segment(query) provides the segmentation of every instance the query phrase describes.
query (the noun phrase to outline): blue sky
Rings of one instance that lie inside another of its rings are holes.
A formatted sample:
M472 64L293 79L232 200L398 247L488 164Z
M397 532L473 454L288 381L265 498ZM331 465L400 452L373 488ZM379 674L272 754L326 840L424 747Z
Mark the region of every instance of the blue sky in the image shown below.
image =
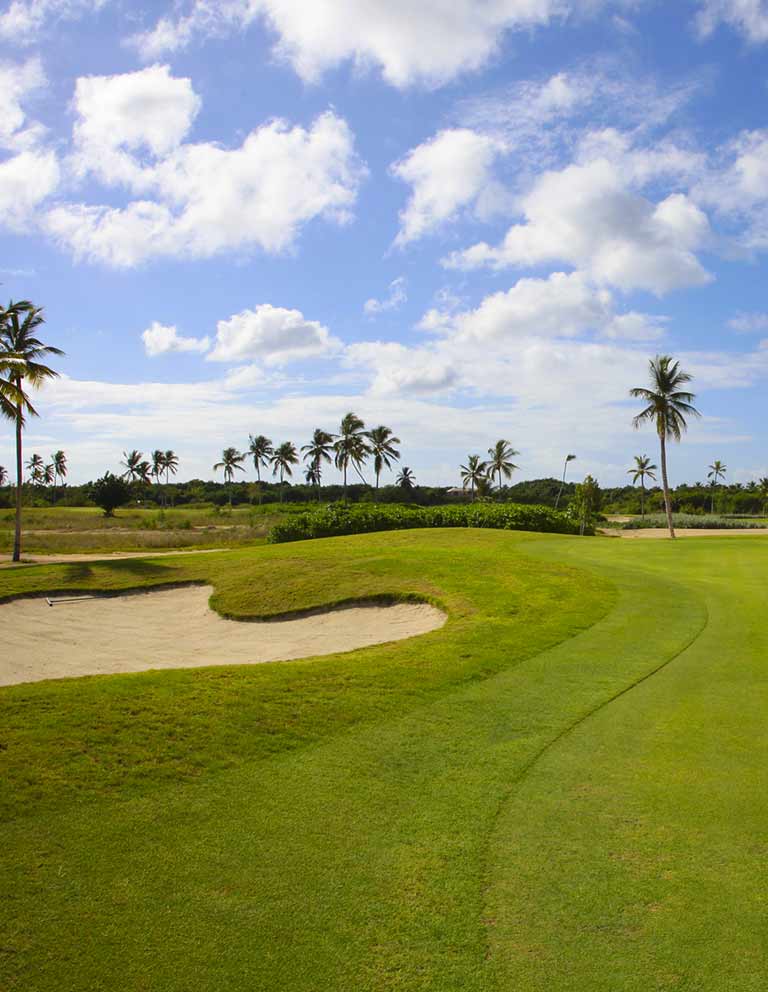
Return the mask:
M760 0L449 0L195 0L145 4L103 0L13 0L0 8L0 277L5 298L29 298L46 309L46 338L66 350L61 379L39 395L40 419L29 424L27 450L67 450L74 482L118 468L123 449L175 449L182 477L210 477L223 446L246 447L249 433L305 444L314 426L333 430L346 410L394 428L419 482L456 484L459 464L503 436L519 449L520 478L558 474L565 452L577 453L576 474L594 473L604 485L622 482L634 453L657 453L653 434L633 432L628 387L644 383L649 356L671 352L694 374L701 419L671 458L672 481L703 479L713 458L725 461L734 482L768 475L764 398L768 369L768 305L765 252L768 247L768 5ZM12 430L0 424L0 464L12 465Z

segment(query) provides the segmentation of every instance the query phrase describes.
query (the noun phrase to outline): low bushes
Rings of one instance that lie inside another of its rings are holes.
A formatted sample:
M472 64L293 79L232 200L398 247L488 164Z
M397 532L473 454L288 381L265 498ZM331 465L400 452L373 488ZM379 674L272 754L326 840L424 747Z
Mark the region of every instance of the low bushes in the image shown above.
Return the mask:
M351 505L337 504L301 514L276 524L268 534L267 543L283 543L292 541L378 531L436 527L478 527L569 534L578 534L580 525L563 514L545 506L509 504L474 504L421 507L398 505ZM594 533L590 527L586 533Z
M737 519L712 515L674 513L673 518L673 525L678 528L707 529L764 529L766 524L744 519ZM623 529L667 528L667 523L666 515L661 514L634 519L623 524Z

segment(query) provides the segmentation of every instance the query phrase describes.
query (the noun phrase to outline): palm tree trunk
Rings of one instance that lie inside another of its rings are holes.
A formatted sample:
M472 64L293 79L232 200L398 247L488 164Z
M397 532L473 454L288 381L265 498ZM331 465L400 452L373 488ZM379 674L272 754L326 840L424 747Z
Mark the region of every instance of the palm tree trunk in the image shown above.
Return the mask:
M714 484L712 489L711 506L711 511L710 509L711 514L714 514L715 496L715 489Z
M52 505L55 505L56 501L57 479L57 473L55 468L54 471L54 477L52 495Z
M664 435L660 435L661 461L662 478L667 522L671 539L675 539L675 533L672 518L671 505L667 473L666 448L666 440Z
M379 479L380 474L378 471L376 474L375 495L374 502L378 502Z
M16 469L17 477L15 522L14 545L12 561L19 562L21 553L22 498L23 467L22 460L22 419L21 408L19 404L16 419ZM20 381L17 379L17 388L20 388Z
M559 503L563 490L566 476L568 460L566 459L560 488L556 499L555 508L557 511Z
M343 471L343 497L345 504L347 501L347 464L345 460Z
M644 480L641 476L641 518L644 519Z

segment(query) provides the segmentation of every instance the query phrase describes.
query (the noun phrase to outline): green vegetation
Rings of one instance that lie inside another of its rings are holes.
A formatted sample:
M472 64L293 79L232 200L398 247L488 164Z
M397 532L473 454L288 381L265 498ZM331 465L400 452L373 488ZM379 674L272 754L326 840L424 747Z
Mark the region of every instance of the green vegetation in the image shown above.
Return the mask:
M272 527L267 539L269 543L276 543L388 530L433 527L465 527L531 531L566 534L595 533L588 518L569 519L566 515L542 506L521 506L504 504L482 503L468 505L422 508L403 506L356 505L350 506L339 504L288 518Z
M8 574L8 592L130 587L196 580L214 584L213 606L231 616L263 616L358 597L423 597L449 611L447 626L423 638L305 662L68 680L0 689L3 712L3 843L0 987L27 992L164 989L377 992L396 990L484 992L691 990L757 992L764 987L764 886L757 859L767 826L764 667L768 641L762 609L768 569L762 537L677 542L620 542L476 530L430 530L355 537L198 557L27 569Z
M714 515L672 514L673 526L677 528L708 529L762 529L768 525L764 520L743 519ZM623 529L637 529L658 528L667 526L666 516L656 514L641 518L633 519L622 524Z

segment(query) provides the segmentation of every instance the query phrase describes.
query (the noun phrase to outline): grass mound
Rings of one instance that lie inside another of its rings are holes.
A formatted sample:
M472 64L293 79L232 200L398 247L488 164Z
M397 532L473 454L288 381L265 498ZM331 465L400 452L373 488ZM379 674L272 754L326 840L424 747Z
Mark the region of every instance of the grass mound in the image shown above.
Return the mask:
M413 507L402 505L335 505L301 514L277 523L271 530L267 538L268 543L282 543L302 540L381 531L437 527L470 527L566 534L579 534L579 525L563 514L541 505L501 504L473 504L427 507Z

